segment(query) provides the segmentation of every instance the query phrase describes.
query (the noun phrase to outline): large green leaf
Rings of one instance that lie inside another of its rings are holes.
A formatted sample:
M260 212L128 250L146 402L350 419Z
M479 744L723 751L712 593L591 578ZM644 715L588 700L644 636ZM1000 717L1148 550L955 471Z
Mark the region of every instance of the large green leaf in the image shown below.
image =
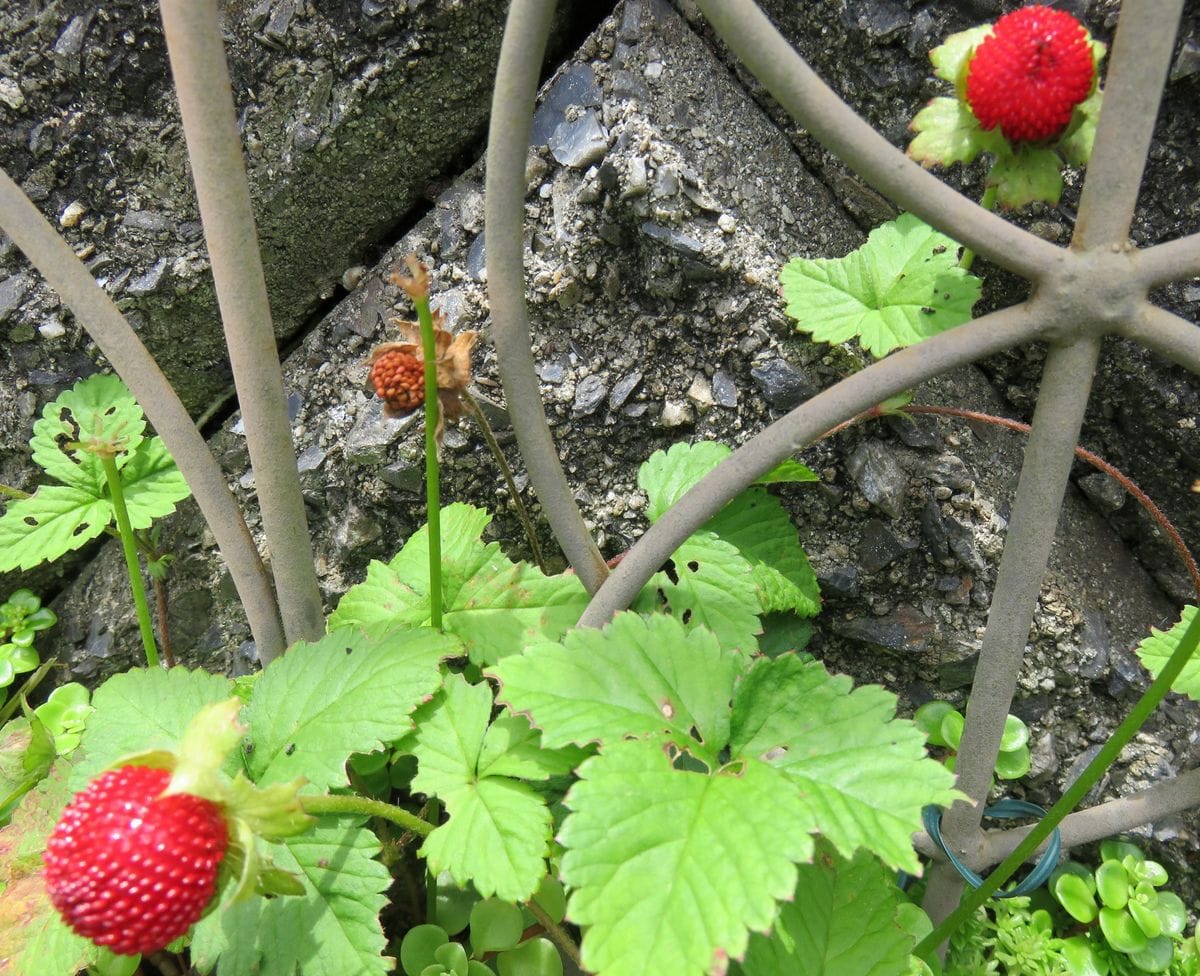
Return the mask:
M110 503L83 489L64 485L42 485L31 497L10 502L0 521L0 572L31 568L42 562L54 560L71 550L79 548L102 532L114 519Z
M204 974L216 967L220 976L343 976L379 976L391 972L394 961L383 955L385 940L378 917L386 902L385 892L392 880L386 868L374 859L380 850L376 836L355 820L323 818L311 832L265 847L276 866L301 878L307 894L269 899L257 897L232 905L226 901L197 924L193 933L192 962Z
M1197 613L1197 607L1187 604L1183 609L1181 619L1167 632L1151 627L1151 634L1140 642L1136 652L1142 663L1153 676L1157 677L1179 645L1185 632ZM1195 700L1200 700L1200 653L1193 653L1172 685L1171 690Z
M925 754L925 736L910 721L894 719L896 696L878 686L868 685L851 690L851 678L829 675L820 663L787 655L771 660L761 659L739 685L734 700L730 745L733 756L762 758L784 774L798 786L822 833L847 858L864 846L891 866L918 874L921 868L911 845L911 834L920 829L922 808L929 804L947 805L962 795L952 789L953 775Z
M174 512L177 503L189 497L190 490L161 438L151 437L143 440L121 471L121 478L125 500L131 524L134 529L148 528L154 520Z
M250 702L243 714L252 748L247 760L251 778L260 785L290 781L301 775L320 790L347 785L345 762L353 752L369 753L400 737L414 726L410 714L436 691L441 681L439 661L460 653L460 644L451 636L427 629L391 630L376 627L365 630L336 629L316 643L299 643L270 665L256 682Z
M571 889L567 918L583 927L583 968L600 976L689 976L722 971L727 960L743 953L750 930L766 931L776 918L777 902L795 891L796 863L811 857L814 822L796 790L780 772L757 760L737 763L709 774L673 768L667 753L651 741L617 741L580 767L580 780L565 797L570 812L558 836L566 849L561 868L562 881Z
M688 630L683 623L669 616L643 616L624 611L603 629L582 629L569 632L561 643L541 643L503 660L489 671L502 684L497 698L518 712L527 713L541 730L545 746L617 741L627 735L648 735L691 751L713 764L729 737L729 705L739 664L737 656L723 649L706 629Z
M443 623L445 630L460 637L473 663L489 664L533 641L556 638L577 621L587 603L587 595L576 575L546 576L535 567L509 560L495 543L484 545L479 536L491 518L485 511L455 503L442 510ZM414 626L429 624L430 615L428 572L428 528L422 526L389 564L371 562L366 581L347 591L330 620L329 627L390 623Z
M877 358L896 348L910 345L970 320L973 306L980 296L982 281L958 267L958 244L911 214L903 215L872 230L865 245L841 259L792 259L780 274L789 315L797 320L797 328L821 342L840 343L855 337Z
M71 781L73 790L82 789L88 780L125 756L158 749L176 751L185 730L192 719L204 706L228 699L233 696L233 682L223 676L177 666L169 670L158 668L137 668L112 676L95 691L92 701L95 711L89 716L81 741L80 756Z
M483 897L495 896L510 902L530 899L547 870L545 864L552 827L551 813L542 798L526 784L508 776L490 774L479 766L494 700L486 684L470 686L459 674L448 677L434 707L422 711L413 751L419 763L412 789L444 800L449 819L427 837L421 850L435 874L447 871L460 888L471 882Z
M800 865L794 899L782 906L777 923L769 936L752 935L741 971L746 976L896 976L907 971L907 960L914 941L897 920L897 912L903 899L893 877L879 862L864 851L847 861L822 848L812 864Z

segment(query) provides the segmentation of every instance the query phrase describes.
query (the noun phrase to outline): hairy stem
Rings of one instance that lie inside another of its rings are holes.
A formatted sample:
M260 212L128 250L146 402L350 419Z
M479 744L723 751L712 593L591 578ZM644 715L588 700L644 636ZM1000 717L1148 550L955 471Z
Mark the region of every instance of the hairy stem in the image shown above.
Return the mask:
M468 391L464 391L462 397L464 405L478 423L483 436L499 466L516 508L517 514L527 535L535 562L544 574L547 570L542 551L530 517L513 478L511 470L502 452L489 422L477 399Z
M429 571L430 615L431 625L438 630L442 630L442 597L440 518L440 494L438 453L439 409L435 333L428 295L413 297L421 333L425 391L424 407L425 415L425 452Z
M1167 692L1200 644L1200 612L1184 632L1177 647L1158 676L1133 707L1129 714L1078 778L1008 857L986 878L981 886L967 894L956 909L915 947L914 954L928 959L959 925L973 914L1025 861L1050 834L1063 818L1078 804L1117 758L1124 747L1133 738Z
M155 592L160 633L162 645L162 654L164 665L168 668L176 666L170 636L168 617L168 604L166 582L153 573L151 579Z
M556 923L534 899L530 899L526 905L530 912L562 952L577 968L582 969L580 950L570 935L560 924Z
M100 455L105 474L131 585L132 594L148 665L154 668L160 664L137 552L136 539L129 520L119 473L114 459L110 456Z
M299 798L305 812L313 816L345 814L374 817L389 821L422 837L426 836L434 829L434 825L398 806L382 801L354 795L329 794L317 795L301 794Z

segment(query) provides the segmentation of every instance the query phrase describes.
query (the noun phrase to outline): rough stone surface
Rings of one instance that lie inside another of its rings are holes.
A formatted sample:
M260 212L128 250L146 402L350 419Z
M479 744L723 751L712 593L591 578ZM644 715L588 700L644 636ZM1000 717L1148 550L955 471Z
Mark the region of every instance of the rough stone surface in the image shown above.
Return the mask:
M742 443L790 406L770 400L754 371L778 361L806 377L813 395L865 363L855 349L808 344L795 336L776 293L779 268L790 255L837 256L855 248L888 209L793 126L780 126L720 64L713 41L657 0L627 0L549 84L558 102L546 123L591 109L609 138L603 160L583 168L561 164L548 145L558 121L531 148L527 169L526 267L534 356L549 421L586 522L606 557L625 551L647 526L635 468L654 451L681 439ZM808 648L830 667L896 690L902 711L936 695L961 707L977 660L1023 451L1021 434L940 417L922 417L913 431L900 422L859 424L806 449L799 456L822 480L778 487L823 586L824 604ZM474 364L480 386L496 388L477 201L482 177L475 167L440 194L433 208L305 339L287 363L287 387L299 395L293 425L322 589L330 605L365 574L369 560L391 557L422 520L420 422L386 421L363 385L370 346L393 336L366 298L408 251L432 258L435 298L456 328L482 330ZM1006 786L1009 794L1047 803L1113 729L1143 677L1130 670L1131 651L1150 625L1168 626L1179 610L1090 501L1074 490L1068 496L1019 675L1014 710L1030 718L1037 747L1038 779ZM857 100L890 139L902 144L907 117L930 93L924 52L969 15L950 4L849 3L805 6L811 22L796 34L826 76ZM217 667L244 667L247 633L208 536L191 506L167 524L167 541L182 555L173 570L172 607L184 600L185 660ZM137 628L123 601L119 554L111 545L57 604L64 620L51 650L92 681L130 664ZM1027 411L1040 360L1036 349L940 378L915 391L918 400L998 413ZM468 425L446 433L444 495L494 510L490 534L516 556L528 555L516 518L480 436ZM1129 792L1196 759L1195 708L1156 716L1092 798ZM227 428L213 446L250 511L251 529L259 532L244 440ZM1167 228L1189 219L1195 188L1164 202ZM1195 824L1183 819L1162 829L1178 848L1197 847ZM1011 302L1018 286L998 275L992 303ZM408 315L396 288L382 283L383 302ZM793 26L803 17L779 0L772 12ZM1145 425L1153 398L1184 387L1161 384L1145 396ZM707 380L715 408L701 411L694 400ZM902 550L888 559L880 525ZM1092 5L1103 29L1110 3ZM975 171L950 180L974 189ZM1171 454L1174 478L1191 468ZM518 458L511 456L519 486L527 482ZM1135 436L1153 438L1147 426L1129 425Z

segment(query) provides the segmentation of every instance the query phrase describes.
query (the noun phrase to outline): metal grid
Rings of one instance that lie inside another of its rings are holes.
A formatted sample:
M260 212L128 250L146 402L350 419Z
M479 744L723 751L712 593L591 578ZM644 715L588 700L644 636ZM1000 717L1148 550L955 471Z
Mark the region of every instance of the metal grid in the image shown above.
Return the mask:
M1149 290L1170 281L1200 275L1200 234L1140 250L1129 241L1131 221L1184 0L1124 0L1110 61L1104 103L1070 247L1055 247L980 207L908 159L842 101L786 42L752 0L695 0L712 27L781 105L822 144L893 202L1033 285L1029 299L903 349L814 396L736 450L651 527L610 574L572 497L542 407L531 351L523 268L524 169L538 74L555 4L552 0L513 0L495 86L487 159L486 209L488 285L498 363L517 437L534 486L559 543L592 596L580 624L599 627L629 605L653 573L688 536L762 475L831 428L886 399L952 369L1029 342L1045 341L1049 349L958 754L958 786L976 802L956 804L943 818L943 839L974 869L996 863L1015 848L1024 830L983 832L981 814L1051 547L1104 335L1122 335L1200 374L1200 328L1148 301ZM1200 803L1199 769L1156 785L1142 793L1072 814L1060 824L1064 845L1085 843ZM934 865L926 907L937 922L955 906L961 889L957 875L944 861Z

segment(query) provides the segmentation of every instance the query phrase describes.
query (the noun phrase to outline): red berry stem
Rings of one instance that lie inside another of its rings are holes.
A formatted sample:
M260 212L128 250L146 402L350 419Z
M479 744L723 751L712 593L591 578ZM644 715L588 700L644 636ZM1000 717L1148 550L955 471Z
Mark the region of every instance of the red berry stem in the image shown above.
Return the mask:
M329 815L350 815L376 817L396 824L406 830L423 837L431 833L435 825L395 805L382 801L356 795L328 794L300 794L299 799L304 812L312 816Z

